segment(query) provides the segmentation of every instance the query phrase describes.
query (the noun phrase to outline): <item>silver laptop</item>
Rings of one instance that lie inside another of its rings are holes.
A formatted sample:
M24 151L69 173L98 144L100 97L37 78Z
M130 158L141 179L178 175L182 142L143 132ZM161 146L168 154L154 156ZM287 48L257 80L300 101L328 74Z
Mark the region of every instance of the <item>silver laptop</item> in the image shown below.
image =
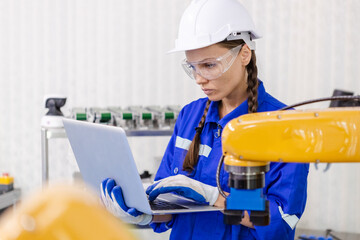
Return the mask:
M166 214L211 211L218 211L223 209L212 206L197 203L194 201L175 194L168 193L159 195L155 201L149 202L141 181L125 132L122 128L68 119L64 119L63 121L67 136L69 140L84 182L100 194L100 184L106 178L113 178L122 189L127 207L133 207L142 212L155 215Z

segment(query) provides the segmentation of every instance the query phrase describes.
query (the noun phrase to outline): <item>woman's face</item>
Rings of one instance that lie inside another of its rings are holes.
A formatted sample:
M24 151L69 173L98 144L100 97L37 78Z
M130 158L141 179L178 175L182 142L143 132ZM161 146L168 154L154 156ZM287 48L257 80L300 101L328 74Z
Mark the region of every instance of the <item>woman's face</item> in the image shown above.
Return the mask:
M201 88L211 101L218 101L226 99L242 99L247 96L246 90L247 86L247 75L245 67L246 67L241 59L241 54L246 46L245 44L229 69L219 77L213 80L209 80L205 78L198 74L195 75L196 82ZM204 48L186 51L186 57L188 62L198 62L206 60L215 59L223 55L229 51L229 49L216 44L209 46Z

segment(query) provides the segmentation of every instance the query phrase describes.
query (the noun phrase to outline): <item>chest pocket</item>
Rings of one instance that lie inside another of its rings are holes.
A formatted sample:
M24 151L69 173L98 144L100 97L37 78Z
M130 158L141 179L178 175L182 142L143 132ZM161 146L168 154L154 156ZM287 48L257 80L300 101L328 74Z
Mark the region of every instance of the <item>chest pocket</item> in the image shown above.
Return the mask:
M176 140L174 153L172 166L171 167L172 174L175 175L179 173L186 173L180 169L182 169L183 162L192 141L188 139L177 136ZM199 157L207 157L210 155L212 148L207 145L201 144L199 147Z

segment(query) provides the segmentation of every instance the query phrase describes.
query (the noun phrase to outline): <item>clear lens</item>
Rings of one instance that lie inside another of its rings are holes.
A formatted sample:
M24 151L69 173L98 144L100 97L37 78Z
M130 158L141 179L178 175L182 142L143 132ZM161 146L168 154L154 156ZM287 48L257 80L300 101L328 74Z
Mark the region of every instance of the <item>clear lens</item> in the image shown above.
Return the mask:
M191 64L187 63L186 59L184 59L182 65L182 66L184 70L188 75L189 77L194 79L194 75L195 71L192 66Z
M187 62L186 59L183 60L182 65L185 71L189 76L190 78L195 79L197 74L198 74L207 79L211 80L215 79L219 77L230 68L237 56L243 45L240 45L231 49L225 54L217 59L197 62Z
M221 62L216 60L216 61L205 62L203 63L198 64L197 68L199 73L199 74L205 78L210 80L214 79L218 77L222 74L223 64L222 66Z

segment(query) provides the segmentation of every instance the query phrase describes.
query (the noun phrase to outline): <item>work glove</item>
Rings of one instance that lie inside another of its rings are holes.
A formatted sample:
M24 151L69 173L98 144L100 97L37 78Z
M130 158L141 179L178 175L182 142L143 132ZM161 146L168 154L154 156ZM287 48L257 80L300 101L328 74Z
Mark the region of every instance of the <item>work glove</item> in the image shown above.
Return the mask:
M172 192L191 199L201 203L209 203L209 205L214 205L219 195L218 188L200 182L196 180L190 178L184 175L179 174L177 175L168 177L161 180L155 183L147 188L146 192L149 196L149 200L152 201L160 194Z
M121 188L121 187L116 185L115 180L110 178L106 178L108 179L103 180L100 187L101 189L101 198L107 210L117 217L129 223L141 225L148 225L152 220L152 215L150 215L140 212L134 208L130 208L126 206Z

